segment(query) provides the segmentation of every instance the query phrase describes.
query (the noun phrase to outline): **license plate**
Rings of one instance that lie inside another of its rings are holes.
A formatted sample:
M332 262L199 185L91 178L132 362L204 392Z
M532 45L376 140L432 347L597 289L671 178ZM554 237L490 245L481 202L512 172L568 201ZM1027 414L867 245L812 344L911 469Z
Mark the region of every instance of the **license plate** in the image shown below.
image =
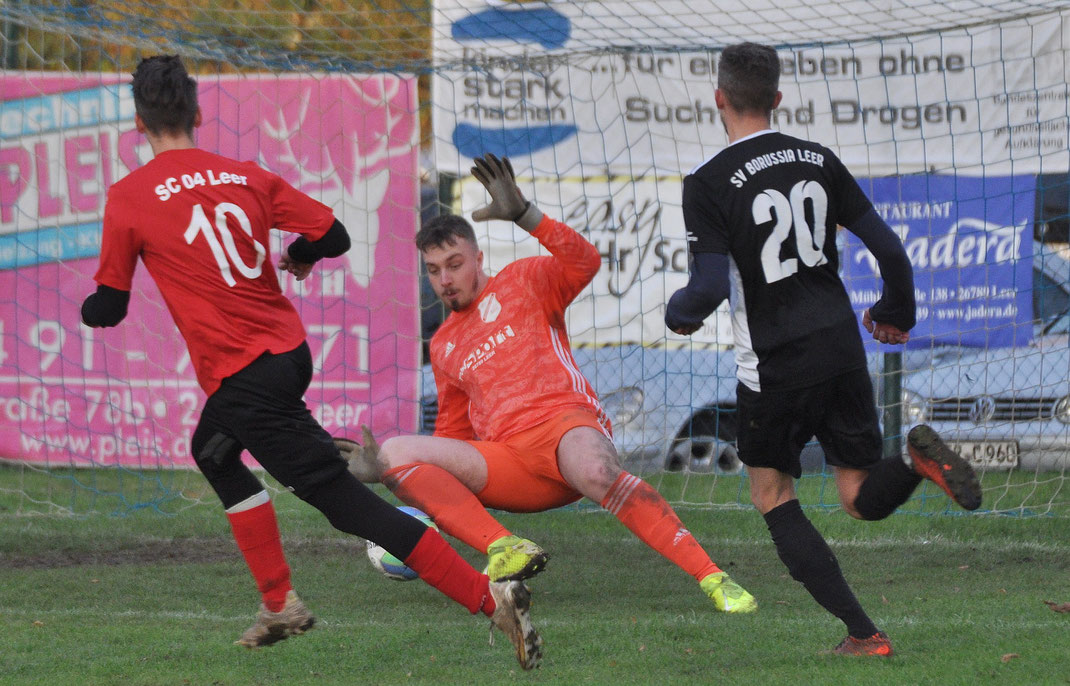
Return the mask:
M983 468L994 469L1007 469L1016 468L1019 463L1019 445L1017 441L948 441L948 445L973 466Z

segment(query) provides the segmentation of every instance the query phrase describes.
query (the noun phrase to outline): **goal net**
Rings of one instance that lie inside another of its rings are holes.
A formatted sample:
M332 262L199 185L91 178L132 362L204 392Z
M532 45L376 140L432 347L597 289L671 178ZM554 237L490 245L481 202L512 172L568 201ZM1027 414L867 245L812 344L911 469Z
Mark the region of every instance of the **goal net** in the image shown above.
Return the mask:
M604 268L568 311L568 325L578 364L603 398L625 466L655 484L675 503L703 506L747 505L748 491L735 448L735 385L731 327L724 309L689 339L666 332L662 318L669 295L687 282L687 246L680 207L681 179L727 143L713 97L719 49L744 39L775 45L781 55L783 103L774 113L773 128L827 145L844 161L907 247L915 272L920 322L905 350L867 344L890 455L900 453L910 425L929 422L982 471L986 511L1067 514L1070 449L1068 162L1070 2L804 2L681 0L518 2L487 0L124 2L6 0L1 6L4 69L0 126L0 338L1 488L8 511L123 512L146 506L171 511L210 496L202 480L189 473L188 441L202 400L184 348L154 287L141 269L128 320L114 330L91 330L78 323L78 305L92 288L106 188L150 155L134 128L127 75L141 55L180 53L197 75L205 118L197 143L207 149L259 163L331 206L356 239L348 257L323 263L309 282L282 281L306 322L318 366L308 402L331 434L356 437L365 422L381 437L431 428L436 401L422 346L443 314L421 277L411 239L423 213L471 213L486 197L468 173L474 155L509 155L529 198L585 235L601 252ZM872 258L852 235L841 231L841 272L858 312L878 298L880 280ZM540 251L535 241L503 222L475 225L489 271ZM837 496L818 444L803 451L805 502L834 508ZM902 509L917 512L950 512L946 496L928 484Z

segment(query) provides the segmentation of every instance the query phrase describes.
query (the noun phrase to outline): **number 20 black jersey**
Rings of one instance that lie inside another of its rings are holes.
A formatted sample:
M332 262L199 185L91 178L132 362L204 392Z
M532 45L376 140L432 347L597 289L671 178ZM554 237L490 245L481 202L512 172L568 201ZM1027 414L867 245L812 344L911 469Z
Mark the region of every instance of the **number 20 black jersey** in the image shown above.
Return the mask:
M691 252L725 253L730 257L731 303L738 379L755 391L806 387L866 364L855 314L838 273L837 226L850 226L873 206L841 161L826 147L769 130L736 141L686 176L683 187L683 211Z

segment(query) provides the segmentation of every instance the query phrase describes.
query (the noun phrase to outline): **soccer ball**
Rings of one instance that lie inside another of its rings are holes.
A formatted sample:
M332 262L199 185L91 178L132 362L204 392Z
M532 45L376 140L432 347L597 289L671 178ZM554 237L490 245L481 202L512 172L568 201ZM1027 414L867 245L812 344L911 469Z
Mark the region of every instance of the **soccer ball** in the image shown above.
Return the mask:
M417 578L418 574L393 555L388 552L382 547L370 540L366 540L367 554L374 568L390 579L398 581L409 581ZM427 514L418 509L407 506L397 508L438 531L438 527Z

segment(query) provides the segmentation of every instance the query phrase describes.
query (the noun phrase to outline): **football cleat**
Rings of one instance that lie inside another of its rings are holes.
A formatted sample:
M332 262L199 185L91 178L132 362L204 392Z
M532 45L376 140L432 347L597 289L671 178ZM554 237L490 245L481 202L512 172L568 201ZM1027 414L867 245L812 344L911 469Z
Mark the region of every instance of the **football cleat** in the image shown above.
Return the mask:
M488 548L488 562L485 572L493 582L500 581L519 581L530 578L543 570L549 558L549 554L532 541L509 535L494 541Z
M724 571L707 575L700 583L700 587L714 603L717 610L728 613L752 613L758 610L757 602L753 596L730 578Z
M982 503L982 490L975 472L968 462L949 447L932 428L926 425L917 425L910 430L907 437L908 450L915 472L939 486L955 502L967 510L976 510Z
M489 587L496 604L491 620L491 644L493 644L493 630L496 626L507 636L514 645L517 660L524 670L530 670L538 666L542 653L542 639L533 626L529 614L531 599L530 592L522 582L516 581L491 582Z
M867 638L860 639L848 636L831 652L837 655L860 656L870 656L891 657L894 653L891 643L887 635L882 630Z
M284 607L279 612L271 612L262 604L255 623L234 643L251 649L270 645L294 635L299 635L312 628L315 623L315 618L292 589L291 589L287 594Z

